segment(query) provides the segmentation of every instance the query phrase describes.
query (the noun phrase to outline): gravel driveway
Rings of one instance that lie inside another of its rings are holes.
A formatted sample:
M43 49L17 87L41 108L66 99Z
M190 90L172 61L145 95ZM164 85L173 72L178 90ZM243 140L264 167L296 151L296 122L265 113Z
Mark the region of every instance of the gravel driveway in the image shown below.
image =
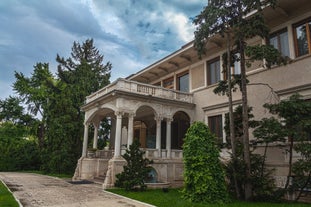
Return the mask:
M102 186L94 183L86 184L72 184L61 179L53 177L29 173L22 173L0 172L0 178L10 189L24 207L145 207L150 205L142 203L122 197L103 191Z

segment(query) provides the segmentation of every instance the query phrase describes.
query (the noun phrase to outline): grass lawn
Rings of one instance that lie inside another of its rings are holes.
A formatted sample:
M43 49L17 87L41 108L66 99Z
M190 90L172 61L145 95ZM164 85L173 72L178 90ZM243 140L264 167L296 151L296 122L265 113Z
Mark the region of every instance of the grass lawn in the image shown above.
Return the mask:
M144 192L128 192L124 190L120 189L110 189L107 191L117 194L147 203L160 207L170 207L174 206L179 207L217 207L221 206L232 207L265 207L269 206L274 207L288 207L292 206L297 207L305 207L310 206L310 204L288 203L258 203L260 202L252 203L238 201L235 201L231 203L223 205L210 204L194 203L189 202L181 198L181 194L178 189L169 189L169 192L165 193L161 189L155 190L148 190Z
M16 200L15 200L13 196L8 190L4 184L0 181L0 206L3 207L19 207L19 205Z

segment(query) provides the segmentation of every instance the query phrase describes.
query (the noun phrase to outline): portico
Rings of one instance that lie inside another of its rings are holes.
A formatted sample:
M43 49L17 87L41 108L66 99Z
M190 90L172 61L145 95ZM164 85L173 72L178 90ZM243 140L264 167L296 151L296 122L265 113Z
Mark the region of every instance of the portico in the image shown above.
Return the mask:
M194 105L192 101L192 95L188 93L171 90L156 86L149 85L123 79L118 79L113 83L97 92L87 97L86 102L82 109L85 113L84 132L84 136L82 154L80 161L80 165L89 159L87 156L87 150L90 146L89 133L89 127L93 124L94 132L91 147L97 148L98 131L101 120L108 119L111 125L109 150L113 156L108 165L102 169L110 180L105 181L108 186L113 186L115 179L115 175L119 173L122 167L114 164L122 165L122 154L129 145L131 145L134 139L139 139L142 149L146 151L145 156L154 160L153 166L161 180L167 182L172 182L168 170L176 167L182 169L179 165L182 165L182 146L185 133L193 119L193 111ZM76 177L83 177L83 166L80 167ZM169 160L175 160L173 165L168 167ZM99 153L105 154L103 151Z

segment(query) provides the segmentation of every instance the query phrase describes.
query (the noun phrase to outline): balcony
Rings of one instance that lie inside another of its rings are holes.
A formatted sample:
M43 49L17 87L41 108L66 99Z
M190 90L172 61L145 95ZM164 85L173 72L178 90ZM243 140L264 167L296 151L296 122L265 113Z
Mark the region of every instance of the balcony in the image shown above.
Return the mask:
M172 100L179 101L187 103L193 103L193 95L189 93L177 91L160 87L128 80L119 78L115 81L107 86L90 95L86 97L86 104L90 103L98 98L103 96L114 91L120 91L137 94L150 96L160 98Z

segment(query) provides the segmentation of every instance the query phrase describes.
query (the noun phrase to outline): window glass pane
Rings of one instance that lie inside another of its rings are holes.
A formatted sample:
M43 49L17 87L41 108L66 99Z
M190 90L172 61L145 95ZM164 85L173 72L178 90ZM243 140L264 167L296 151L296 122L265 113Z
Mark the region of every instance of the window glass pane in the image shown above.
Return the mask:
M289 56L289 51L288 36L288 32L286 31L282 31L272 35L272 36L269 41L272 46L280 51L283 56Z
M214 116L208 117L208 124L209 128L213 134L214 133L220 140L222 140L223 134L222 117L222 115L216 115L218 116Z
M209 85L216 84L219 80L220 82L220 62L218 59L217 61L210 63L208 63L208 72L207 70L208 78L208 83Z
M297 44L298 56L302 56L303 55L308 54L308 44L307 37L306 26L305 24L297 27L296 26Z
M173 88L174 80L173 78L170 78L163 81L163 87L165 88L172 89Z
M270 40L270 46L271 44L274 48L278 49L278 40L277 36L273 36L275 37L271 37Z
M180 91L187 92L189 92L189 75L188 73L184 75L179 77L178 80L179 78L179 87L178 87Z
M240 63L240 61L236 61L234 63L234 69L233 74L237 74L235 75L241 74ZM240 53L236 53L235 56L236 59L239 60L240 58Z
M290 56L289 51L288 35L288 32L287 31L280 34L280 52L281 52L283 56Z

